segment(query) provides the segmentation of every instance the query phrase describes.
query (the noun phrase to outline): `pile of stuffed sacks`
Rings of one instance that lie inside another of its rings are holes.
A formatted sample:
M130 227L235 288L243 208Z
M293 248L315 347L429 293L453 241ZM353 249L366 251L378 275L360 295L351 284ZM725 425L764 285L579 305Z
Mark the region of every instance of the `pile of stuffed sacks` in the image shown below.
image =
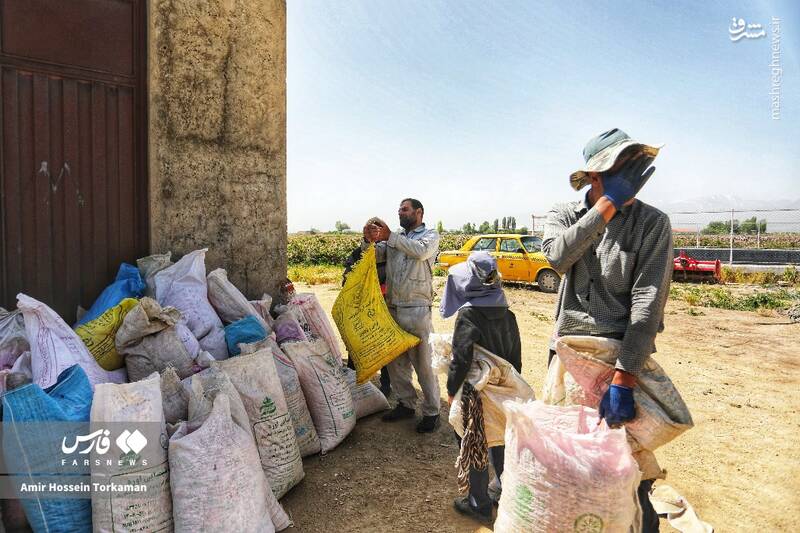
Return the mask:
M35 531L279 531L293 525L278 500L304 478L303 457L331 451L351 432L358 418L388 408L388 401L371 381L357 386L355 373L343 365L337 337L313 294L296 294L287 302L273 308L270 296L251 302L229 281L223 268L206 275L205 250L196 250L173 264L170 253L141 258L135 266L123 263L116 278L71 329L49 306L21 293L15 311L0 310L0 388L4 421L3 454L22 466L18 474L33 476L31 461L18 460L49 452L31 446L21 449L10 441L25 442L23 422L89 422L93 427L124 422L132 433L138 425L158 428L160 445L136 445L137 434L126 441L145 468L107 467L100 473L91 462L91 479L114 479L124 490L91 493L91 498L30 498L3 501L2 518L7 531L30 527ZM133 482L147 489L124 491Z

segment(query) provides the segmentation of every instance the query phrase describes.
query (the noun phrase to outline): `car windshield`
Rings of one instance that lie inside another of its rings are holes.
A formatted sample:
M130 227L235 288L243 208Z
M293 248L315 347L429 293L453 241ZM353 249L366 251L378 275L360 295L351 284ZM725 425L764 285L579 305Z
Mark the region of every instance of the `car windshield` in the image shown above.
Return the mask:
M529 253L533 253L541 251L542 239L538 237L534 236L524 236L520 238L525 248Z

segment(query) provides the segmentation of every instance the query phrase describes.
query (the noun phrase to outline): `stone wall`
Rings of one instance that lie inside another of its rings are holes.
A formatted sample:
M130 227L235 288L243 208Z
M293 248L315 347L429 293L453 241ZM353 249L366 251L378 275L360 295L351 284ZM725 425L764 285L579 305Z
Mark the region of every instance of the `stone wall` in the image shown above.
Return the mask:
M172 251L177 257L197 248L208 247L207 270L221 266L227 270L231 281L251 298L268 292L274 295L286 272L286 10L284 0L152 0L149 4L149 156L151 252Z

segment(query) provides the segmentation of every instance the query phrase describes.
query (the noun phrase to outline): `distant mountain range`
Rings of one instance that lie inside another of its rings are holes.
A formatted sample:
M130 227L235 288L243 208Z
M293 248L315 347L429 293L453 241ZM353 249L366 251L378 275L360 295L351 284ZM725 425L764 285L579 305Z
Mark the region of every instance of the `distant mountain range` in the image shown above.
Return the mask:
M800 198L789 200L758 200L743 198L733 195L714 195L703 197L667 202L659 202L658 208L666 213L689 212L728 211L732 209L738 211L770 209L800 209Z

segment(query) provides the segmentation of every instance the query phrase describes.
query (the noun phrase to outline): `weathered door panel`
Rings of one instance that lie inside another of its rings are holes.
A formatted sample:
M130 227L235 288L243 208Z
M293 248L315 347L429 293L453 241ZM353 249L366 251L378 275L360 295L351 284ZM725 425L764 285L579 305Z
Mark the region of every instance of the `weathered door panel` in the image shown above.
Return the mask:
M77 305L88 306L113 277L121 261L131 261L147 252L146 106L145 101L143 4L137 2L79 0L68 3L68 10L43 0L17 2L0 1L2 20L0 39L0 103L2 161L0 165L0 269L0 305L13 308L17 292L24 292L49 304L71 323ZM106 15L107 26L103 29L92 30L98 9ZM128 28L111 40L107 32ZM28 27L36 24L47 29L50 34ZM49 17L60 15L62 24L55 24ZM71 38L58 32L79 32Z

